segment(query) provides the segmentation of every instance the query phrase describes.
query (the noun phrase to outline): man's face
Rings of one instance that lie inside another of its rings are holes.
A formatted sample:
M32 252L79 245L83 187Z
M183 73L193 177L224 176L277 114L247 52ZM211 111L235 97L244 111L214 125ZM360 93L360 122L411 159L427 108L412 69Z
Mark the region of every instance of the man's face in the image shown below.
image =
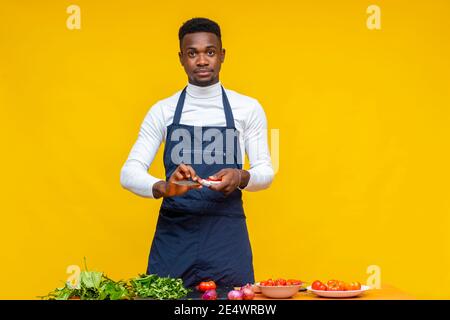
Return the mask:
M213 33L205 32L188 33L183 37L179 54L180 61L184 68L190 83L199 86L208 86L217 83L219 80L219 73L225 57L225 49L222 49L219 38Z

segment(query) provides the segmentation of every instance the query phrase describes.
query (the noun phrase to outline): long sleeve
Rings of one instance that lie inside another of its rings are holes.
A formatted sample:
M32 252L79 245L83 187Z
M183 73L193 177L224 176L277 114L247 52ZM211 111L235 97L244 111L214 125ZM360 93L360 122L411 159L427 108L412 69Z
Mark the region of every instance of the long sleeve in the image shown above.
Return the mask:
M181 91L177 91L174 95L159 101L151 107L141 125L138 137L126 161L121 170L120 179L121 185L126 189L142 197L153 198L153 185L161 180L147 173L161 144L165 139L167 127L172 123L174 114ZM232 107L236 127L241 133L240 138L240 145L245 151L250 162L250 179L244 190L251 191L258 191L269 187L272 182L274 175L269 152L267 137L267 123L266 116L262 107L256 99L238 93L232 90L226 90ZM226 125L223 106L221 84L219 83L209 87L198 87L188 84L181 122L185 125L202 127L207 126L217 126L222 127Z
M255 101L256 105L250 114L246 123L246 127L244 133L244 142L246 151L250 164L250 169L248 170L250 174L250 179L244 190L249 191L256 191L268 188L272 183L274 175L268 146L267 121L266 116L262 107L256 99Z
M148 170L164 138L165 132L165 126L163 114L161 109L161 105L157 103L150 109L141 125L137 140L133 146L126 161L121 170L120 177L120 182L122 187L140 196L148 198L154 198L152 190L154 183L161 180L149 174Z

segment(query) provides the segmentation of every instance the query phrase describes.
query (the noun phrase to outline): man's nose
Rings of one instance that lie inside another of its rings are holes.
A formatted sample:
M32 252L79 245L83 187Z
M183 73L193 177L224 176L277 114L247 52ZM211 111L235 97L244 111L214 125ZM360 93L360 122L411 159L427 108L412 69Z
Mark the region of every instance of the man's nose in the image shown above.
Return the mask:
M203 54L199 54L197 62L197 65L200 66L208 65L209 63L205 55Z

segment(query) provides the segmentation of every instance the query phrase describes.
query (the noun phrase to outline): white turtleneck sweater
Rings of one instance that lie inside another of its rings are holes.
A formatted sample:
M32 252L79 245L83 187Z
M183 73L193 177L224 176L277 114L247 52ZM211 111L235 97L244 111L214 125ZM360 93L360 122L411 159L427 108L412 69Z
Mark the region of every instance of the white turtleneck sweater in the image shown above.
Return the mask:
M133 146L127 160L121 170L120 182L123 187L140 196L150 198L154 198L152 190L154 183L164 179L157 178L148 173L149 168L161 144L166 140L167 128L172 122L178 99L182 90L169 97L159 101L151 107L141 125L137 140ZM229 101L232 109L236 129L239 131L240 147L246 153L250 163L250 179L244 191L256 191L267 188L271 184L274 175L267 140L267 120L263 109L256 99L238 93L232 90L225 89ZM196 86L189 83L186 90L186 97L180 120L180 124L196 126L226 126L226 122L222 99L221 83L219 82L213 85L205 87ZM242 152L242 164L246 157Z

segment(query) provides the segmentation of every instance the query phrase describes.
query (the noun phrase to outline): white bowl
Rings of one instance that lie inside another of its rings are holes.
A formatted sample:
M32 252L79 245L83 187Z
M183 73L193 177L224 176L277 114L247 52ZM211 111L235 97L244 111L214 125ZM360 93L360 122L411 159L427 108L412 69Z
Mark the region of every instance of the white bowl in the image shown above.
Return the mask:
M359 290L336 291L316 290L312 289L311 285L307 287L307 290L313 293L318 296L322 297L333 298L346 298L355 297L363 294L370 289L370 287L365 285L361 285L361 289Z
M260 283L258 282L252 285L252 289L254 292L255 293L261 293L261 291L259 285Z
M282 299L289 298L293 296L298 293L302 285L277 286L262 286L259 284L256 286L260 289L262 294L269 298L273 298Z

